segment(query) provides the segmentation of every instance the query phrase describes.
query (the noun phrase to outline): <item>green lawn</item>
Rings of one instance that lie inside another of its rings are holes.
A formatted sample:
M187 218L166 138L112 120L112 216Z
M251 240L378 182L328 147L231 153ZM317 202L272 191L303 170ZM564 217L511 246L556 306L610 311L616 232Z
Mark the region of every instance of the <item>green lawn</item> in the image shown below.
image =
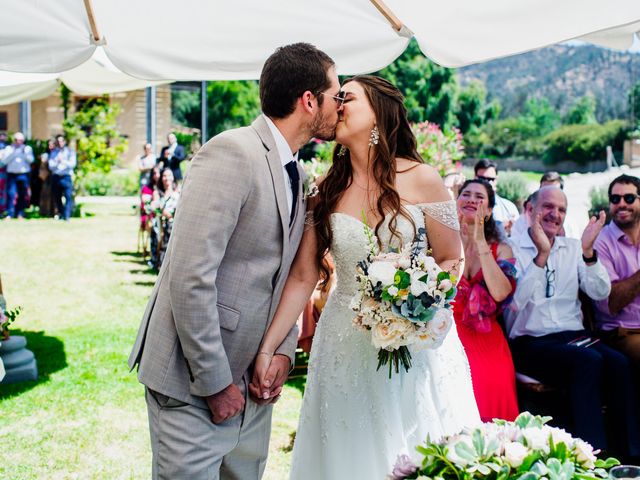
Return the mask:
M93 217L73 220L68 224L53 220L0 221L0 273L8 306L23 306L23 314L15 321L13 333L27 336L29 348L36 354L40 376L37 382L0 386L0 444L2 448L0 479L133 479L150 477L150 453L143 388L128 370L126 362L144 308L155 278L136 251L137 219L131 207L129 203L86 203L83 210L95 213ZM265 480L286 479L290 458L290 438L296 427L302 394L300 385L288 385L275 409L269 460Z

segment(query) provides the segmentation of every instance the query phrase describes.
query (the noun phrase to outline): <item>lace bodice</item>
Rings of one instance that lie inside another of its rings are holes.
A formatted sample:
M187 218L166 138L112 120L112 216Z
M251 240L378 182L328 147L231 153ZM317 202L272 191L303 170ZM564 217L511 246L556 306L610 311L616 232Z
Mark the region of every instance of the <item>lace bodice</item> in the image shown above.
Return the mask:
M335 263L337 281L336 285L340 303L349 302L351 298L356 293L357 285L355 281L355 265L366 257L368 250L367 237L365 231L366 226L361 221L350 215L337 212L332 214L331 223L333 234L333 242L331 248L331 254ZM425 215L452 229L459 230L455 202L447 201L404 206L414 221L413 226L405 217L398 215L395 229L401 238L392 235L389 226L391 216L387 216L379 231L380 239L384 250L399 249L405 244L413 241L416 229L425 227Z

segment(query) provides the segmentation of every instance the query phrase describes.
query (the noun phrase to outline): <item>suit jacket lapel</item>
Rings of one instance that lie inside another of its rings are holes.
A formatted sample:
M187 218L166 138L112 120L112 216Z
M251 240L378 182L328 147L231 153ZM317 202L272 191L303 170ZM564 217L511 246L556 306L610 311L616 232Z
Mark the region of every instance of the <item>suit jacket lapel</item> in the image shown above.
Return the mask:
M260 137L268 151L266 157L271 175L282 228L283 238L283 258L289 246L289 210L286 195L283 167L275 142L268 126L261 115L254 121L252 125Z

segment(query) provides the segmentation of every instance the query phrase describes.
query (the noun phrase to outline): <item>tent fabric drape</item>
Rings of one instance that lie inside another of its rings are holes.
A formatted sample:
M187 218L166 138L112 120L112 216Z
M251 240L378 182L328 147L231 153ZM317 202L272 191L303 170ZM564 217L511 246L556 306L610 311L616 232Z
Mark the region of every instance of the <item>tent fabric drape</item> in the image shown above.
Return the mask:
M62 81L76 93L90 95L131 90L176 80L227 80L258 79L264 60L280 45L301 41L312 43L328 53L336 62L338 73L344 75L371 72L385 67L404 51L411 37L415 36L423 52L434 61L446 66L457 67L519 53L576 38L613 48L628 49L640 28L640 0L484 0L459 0L455 2L436 0L385 0L386 5L404 25L398 33L369 0L280 0L273 2L250 0L231 2L224 0L184 0L178 4L172 0L91 0L98 28L102 36L100 47L93 40L83 0L0 0L4 20L0 33L0 104L43 97ZM8 72L24 72L22 77Z
M459 0L455 2L437 0L385 0L390 9L408 27L398 34L369 0L326 0L320 3L308 0L280 0L276 2L245 0L239 2L187 0L177 3L171 0L92 0L98 28L103 36L105 52L116 67L132 77L156 80L220 80L257 78L264 60L277 46L298 41L313 43L334 57L340 74L351 74L374 71L389 64L403 51L413 32L425 55L444 66L460 66L518 53L580 37L618 47L631 45L633 34L640 29L640 3L636 0L518 0ZM4 20L0 35L0 70L51 73L62 72L81 65L91 57L96 47L92 39L83 0L0 0Z

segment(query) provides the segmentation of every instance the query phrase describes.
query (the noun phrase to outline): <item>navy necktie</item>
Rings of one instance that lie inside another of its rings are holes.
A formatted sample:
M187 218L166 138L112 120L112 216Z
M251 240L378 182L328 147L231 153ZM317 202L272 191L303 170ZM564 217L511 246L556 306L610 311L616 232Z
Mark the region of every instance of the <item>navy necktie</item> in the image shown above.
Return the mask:
M300 178L296 160L292 160L285 165L285 168L289 176L291 185L292 195L292 206L290 216L290 220L289 225L291 226L295 215L299 184Z

